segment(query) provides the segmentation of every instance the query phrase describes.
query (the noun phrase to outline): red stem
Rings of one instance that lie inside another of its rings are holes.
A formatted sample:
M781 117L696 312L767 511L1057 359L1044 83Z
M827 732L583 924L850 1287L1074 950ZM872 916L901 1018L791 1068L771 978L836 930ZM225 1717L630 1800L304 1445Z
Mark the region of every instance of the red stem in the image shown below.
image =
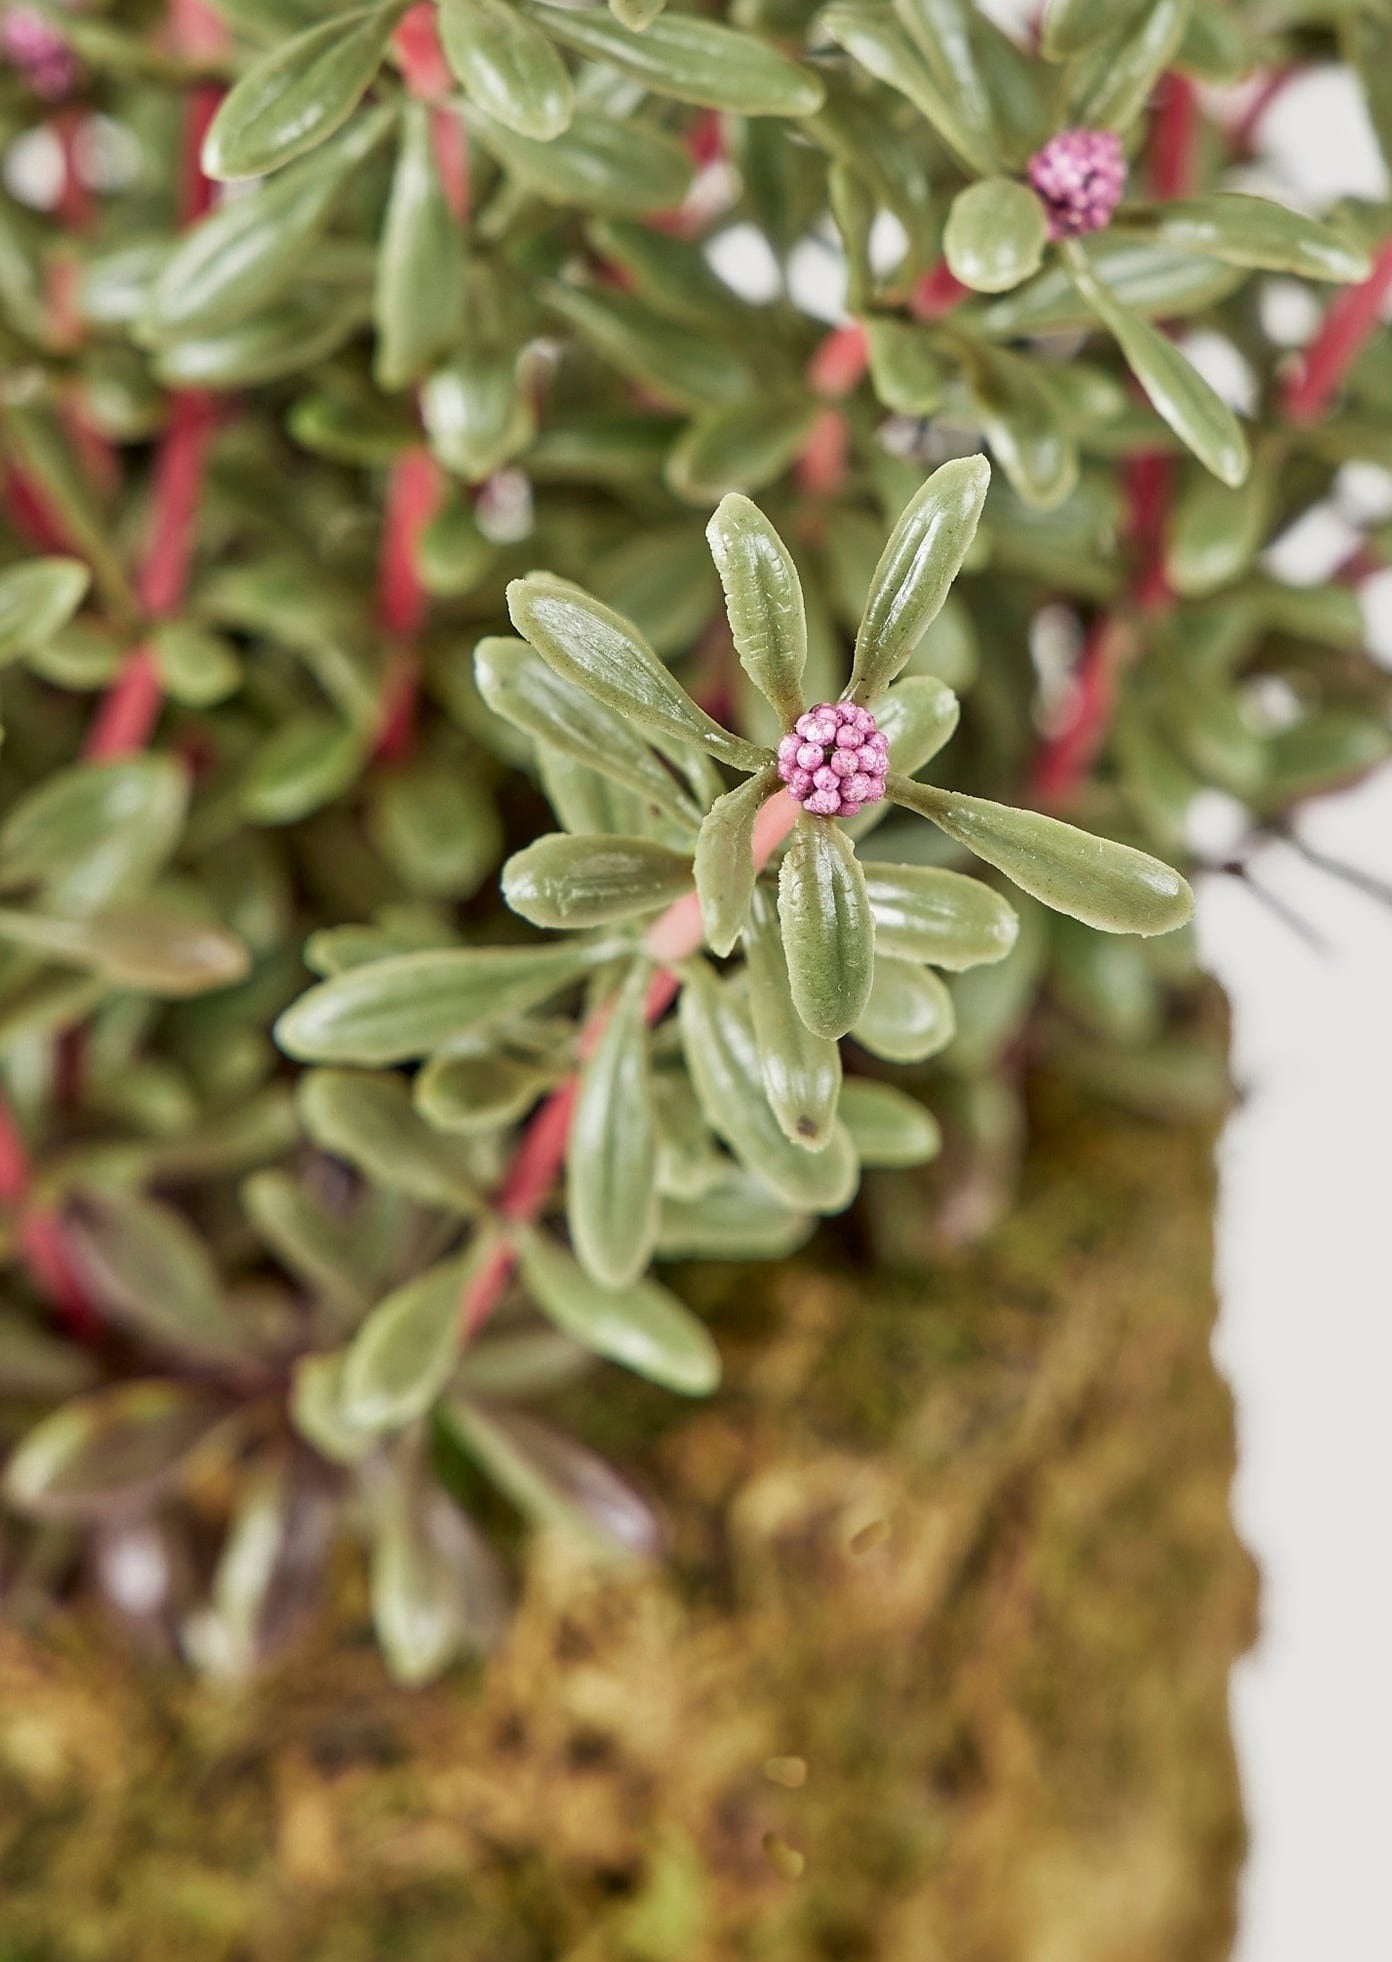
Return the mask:
M1331 303L1323 323L1285 387L1281 406L1291 422L1308 425L1321 419L1363 349L1380 326L1384 303L1392 289L1392 240L1381 246L1369 277L1360 285L1344 289Z
M1191 78L1173 71L1161 78L1147 149L1147 173L1151 195L1159 200L1187 197L1194 190L1199 124L1197 91Z
M499 1191L498 1212L511 1225L534 1223L544 1209L564 1161L580 1076L575 1071L555 1088L530 1119ZM501 1239L465 1291L460 1307L466 1341L477 1335L501 1301L517 1264L516 1246L508 1239ZM698 952L703 936L699 899L693 891L669 907L650 931L645 944L650 956L662 963L681 961ZM761 807L755 826L752 856L758 870L792 829L799 808L786 792L779 792ZM645 1001L645 1017L650 1027L660 1020L680 992L680 979L670 966L662 965L652 977ZM603 1008L590 1017L581 1030L577 1047L582 1060L592 1053L608 1017Z

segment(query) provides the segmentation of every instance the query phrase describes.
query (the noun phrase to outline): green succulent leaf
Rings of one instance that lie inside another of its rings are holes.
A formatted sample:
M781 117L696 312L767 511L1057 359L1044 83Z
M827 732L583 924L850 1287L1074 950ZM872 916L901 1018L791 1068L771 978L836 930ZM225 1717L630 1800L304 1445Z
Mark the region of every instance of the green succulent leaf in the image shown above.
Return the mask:
M1039 198L1027 186L1009 178L997 177L983 180L958 193L952 204L944 234L944 250L950 270L959 281L977 291L992 294L1011 290L1038 271L1048 239L1047 218Z
M552 281L541 290L546 304L566 321L592 350L626 379L649 390L665 402L695 413L721 408L751 406L756 384L745 357L729 338L664 315L629 293Z
M429 1411L448 1383L464 1346L462 1303L467 1278L490 1248L484 1239L468 1261L451 1258L394 1289L368 1314L345 1353L339 1387L339 1403L345 1421L354 1429L377 1433L402 1429Z
M439 1487L428 1480L414 1452L390 1461L374 1524L371 1571L371 1602L374 1627L392 1678L405 1687L430 1682L460 1651L488 1649L499 1634L505 1618L505 1596L495 1560L474 1526Z
M42 647L69 621L86 595L91 579L87 567L75 559L49 557L33 559L0 571L0 666Z
M1140 223L1160 245L1212 256L1236 266L1286 272L1298 277L1337 282L1365 280L1370 270L1369 256L1358 244L1335 229L1269 199L1233 192L1217 192L1201 198L1172 200L1160 205L1127 208L1127 223Z
M932 1161L941 1150L941 1130L931 1112L907 1093L891 1085L859 1077L848 1079L842 1090L841 1114L863 1164L868 1168L902 1169Z
M1258 458L1244 483L1233 488L1204 473L1194 472L1175 500L1166 537L1166 574L1173 589L1186 596L1207 595L1231 584L1247 570L1264 542L1271 517L1274 487L1270 470Z
M144 888L169 860L183 830L188 800L188 775L178 760L169 756L143 755L105 763L82 763L55 772L12 805L0 829L0 882L9 887L41 887L46 903L67 916L85 914Z
M591 1279L606 1288L627 1288L640 1278L652 1257L658 1229L657 1128L645 1010L649 965L640 961L631 968L614 1001L598 1043L582 1068L569 1139L566 1187L568 1229L577 1258Z
M691 857L642 837L546 835L508 860L502 872L503 894L510 908L535 925L554 928L583 928L650 913L691 891L693 875Z
M618 216L637 216L676 208L684 200L691 178L691 164L677 140L647 123L610 118L591 111L577 111L565 131L546 141L536 141L509 128L499 119L475 106L470 115L470 132L522 188L547 203Z
M909 503L896 524L876 568L857 638L849 694L859 703L873 703L899 674L919 639L939 611L973 541L989 485L990 469L980 456L949 461L931 475Z
M1138 12L1143 0L1047 0L1041 28L1041 49L1047 60L1059 61L1084 51L1102 40L1122 21L1128 20Z
M679 1023L686 1064L709 1125L728 1143L745 1168L795 1211L840 1212L853 1198L858 1178L857 1161L844 1128L833 1124L830 1141L821 1151L811 1151L787 1139L764 1092L760 1052L749 1006L735 987L718 981L703 961L689 967L679 1006Z
M730 492L758 490L781 476L797 457L818 409L811 397L797 393L787 398L709 409L697 416L670 452L664 473L671 488L690 503L707 503Z
M536 572L508 586L508 607L515 627L556 674L586 690L610 708L661 735L697 745L737 769L753 773L768 763L768 753L729 733L695 705L631 624L567 581Z
M86 1287L106 1318L160 1349L196 1361L224 1361L254 1352L254 1344L226 1304L217 1267L209 1248L177 1210L137 1193L89 1190L76 1195L64 1213L65 1242Z
M922 1062L940 1053L953 1040L956 1024L952 998L941 979L926 967L882 953L877 957L871 992L852 1034L857 1044L884 1060L900 1063Z
M649 806L683 824L695 825L699 814L659 757L636 733L620 711L595 698L581 681L553 671L524 641L497 635L478 642L473 663L481 695L495 712L536 739L637 793Z
M780 870L778 907L793 1001L806 1027L816 1035L835 1040L855 1025L868 996L874 965L874 926L863 874L850 839L833 821L800 813Z
M130 1381L106 1387L69 1401L27 1433L9 1459L4 1478L5 1497L18 1511L39 1518L80 1521L147 1505L178 1476L227 1415L227 1406L198 1388L167 1381Z
M664 14L637 32L595 9L580 10L546 5L534 13L549 33L591 60L604 63L656 94L739 115L797 117L813 114L823 105L824 89L818 77L757 37L696 16Z
M574 1440L507 1405L458 1396L449 1402L447 1425L466 1454L528 1520L541 1527L562 1532L602 1555L651 1556L659 1550L662 1534L651 1509L609 1465Z
M877 863L866 866L866 887L875 925L877 952L956 971L1005 958L1016 944L1019 918L1006 900L982 881L936 867Z
M1139 12L1124 8L1114 11L1111 32L1072 64L1067 79L1069 120L1082 127L1125 130L1142 111L1157 80L1173 60L1183 38L1191 10L1191 0L1153 0Z
M464 286L461 232L449 208L434 156L428 110L417 102L405 107L400 141L377 259L373 300L377 342L374 373L382 388L393 391L421 378L457 340L463 316Z
M321 1068L302 1077L297 1094L298 1113L309 1137L324 1150L346 1161L380 1186L453 1213L476 1214L484 1208L467 1147L432 1128L414 1109L408 1084L400 1076Z
M871 377L877 397L886 408L896 413L914 416L931 415L940 405L944 390L944 373L933 334L924 326L886 314L870 314L863 319Z
M375 77L407 0L387 0L387 4L324 21L278 46L243 75L221 104L205 139L201 161L208 176L221 181L252 177L274 171L323 142L348 119Z
M744 496L734 493L725 496L707 526L706 534L724 593L732 637L742 665L787 729L803 709L801 685L807 658L808 634L801 582L790 552L762 512Z
M544 144L560 136L571 126L575 108L574 90L568 74L548 35L506 0L441 0L437 14L441 40L449 65L473 104L521 137Z
M703 1324L668 1290L649 1280L617 1288L597 1284L569 1254L543 1234L530 1233L519 1244L519 1259L523 1281L541 1310L562 1331L585 1348L683 1395L707 1395L718 1385L720 1374L719 1352Z
M110 985L164 997L196 995L228 986L246 976L250 962L243 942L217 924L149 904L110 906L76 919L0 908L0 940L25 948L59 964L91 970Z
M1101 931L1150 935L1167 933L1186 923L1193 914L1193 895L1185 880L1163 863L1135 848L1096 836L1041 813L1015 809L983 800L890 777L887 789L896 802L927 817L958 842L1001 871L1030 896Z
M935 70L887 8L873 0L833 0L818 17L825 30L870 75L906 96L930 123L947 146L973 174L990 175L998 165L993 143L988 143L975 121L976 103L962 104L951 84L944 86Z
M1243 482L1250 465L1248 447L1236 417L1185 356L1163 334L1119 302L1082 253L1065 246L1069 269L1079 291L1115 339L1155 409L1212 474L1231 487Z
M276 1040L287 1053L303 1061L378 1066L422 1057L501 1018L524 1013L579 980L602 953L591 944L569 941L562 945L429 950L378 960L350 969L312 988L281 1016L275 1027Z
M830 1142L841 1083L840 1055L836 1042L811 1031L795 1005L777 912L771 894L762 887L755 894L750 920L744 935L751 1014L761 1062L765 1093L786 1137L807 1150L820 1151Z
M725 956L732 950L747 917L756 877L753 856L754 827L761 808L778 789L777 769L770 765L713 803L698 833L693 871L706 940L716 955Z

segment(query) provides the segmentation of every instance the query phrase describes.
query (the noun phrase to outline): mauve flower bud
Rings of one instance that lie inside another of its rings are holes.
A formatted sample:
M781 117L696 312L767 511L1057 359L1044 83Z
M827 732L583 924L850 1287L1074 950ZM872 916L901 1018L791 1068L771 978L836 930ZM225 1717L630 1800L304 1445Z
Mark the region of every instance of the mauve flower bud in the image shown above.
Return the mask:
M47 102L59 102L73 92L79 80L79 63L68 41L42 14L27 6L10 6L0 12L0 57L19 73L36 96Z
M889 745L869 711L850 703L818 704L798 717L793 730L782 738L777 749L779 774L791 794L809 812L823 816L848 815L883 796Z
M1047 211L1051 239L1080 236L1103 228L1109 223L1121 199L1127 178L1127 167L1120 139L1112 131L1079 129L1061 132L1032 157L1027 168L1028 180Z

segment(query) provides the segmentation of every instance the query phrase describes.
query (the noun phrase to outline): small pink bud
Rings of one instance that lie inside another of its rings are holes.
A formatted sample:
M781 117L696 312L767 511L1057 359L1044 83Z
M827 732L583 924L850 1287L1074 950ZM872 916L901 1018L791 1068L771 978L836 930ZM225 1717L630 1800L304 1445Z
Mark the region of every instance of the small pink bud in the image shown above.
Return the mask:
M863 806L882 798L888 762L888 739L877 729L872 713L856 704L820 704L804 712L778 746L778 770L791 795L811 813L822 816L850 815Z
M1026 170L1029 182L1045 207L1052 240L1080 236L1104 228L1110 222L1124 191L1128 173L1124 152L1119 138L1113 131L1079 129L1060 132L1031 158Z

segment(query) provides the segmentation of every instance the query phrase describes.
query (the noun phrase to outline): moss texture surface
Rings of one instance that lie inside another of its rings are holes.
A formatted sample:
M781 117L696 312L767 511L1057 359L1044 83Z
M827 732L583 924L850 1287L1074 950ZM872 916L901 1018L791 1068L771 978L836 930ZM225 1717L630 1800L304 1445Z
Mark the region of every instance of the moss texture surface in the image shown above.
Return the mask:
M1212 1130L1149 1125L1040 1084L1022 1206L982 1249L921 1274L849 1273L830 1255L763 1274L694 1269L683 1285L716 1327L729 1361L729 1388L710 1408L680 1414L651 1440L644 1472L671 1514L675 1559L665 1572L593 1574L558 1545L534 1550L514 1637L488 1668L416 1694L386 1684L349 1574L336 1622L260 1685L218 1688L136 1662L80 1624L36 1644L0 1637L0 1955L8 1962L732 1962L1211 1962L1229 1953L1243 1833L1226 1712L1227 1672L1254 1630L1254 1576L1229 1522L1232 1408L1211 1361ZM663 1400L609 1378L586 1389L588 1434L637 1460ZM906 1179L893 1202L911 1218L922 1194Z

